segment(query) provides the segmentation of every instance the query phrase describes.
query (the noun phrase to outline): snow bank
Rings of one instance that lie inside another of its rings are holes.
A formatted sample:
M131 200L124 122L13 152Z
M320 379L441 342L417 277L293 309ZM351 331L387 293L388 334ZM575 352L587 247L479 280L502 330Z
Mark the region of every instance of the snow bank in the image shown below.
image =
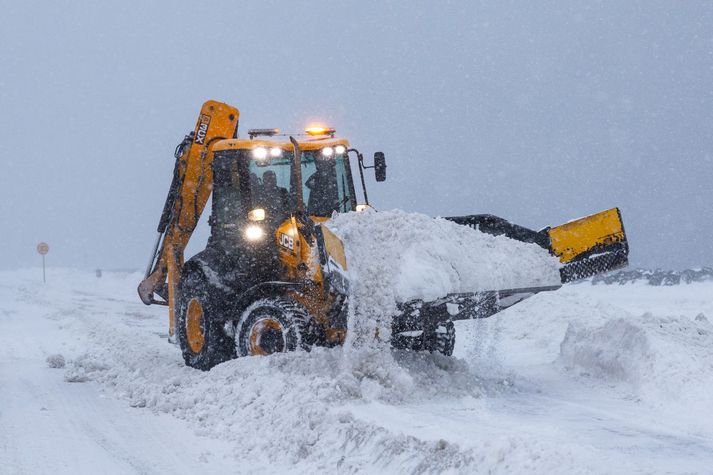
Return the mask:
M577 323L570 324L565 337L561 344L560 361L569 369L586 376L603 380L609 384L625 383L638 397L648 402L661 405L671 404L688 405L713 404L713 326L702 313L693 319L684 315L656 316L648 312L638 316L631 315L606 321L603 325L590 327Z
M634 325L625 319L620 318L608 321L601 327L591 329L583 326L580 322L570 324L564 339L561 344L561 361L569 368L578 368L585 374L604 379L620 381L626 381L637 384L650 373L654 358L646 331L638 325Z

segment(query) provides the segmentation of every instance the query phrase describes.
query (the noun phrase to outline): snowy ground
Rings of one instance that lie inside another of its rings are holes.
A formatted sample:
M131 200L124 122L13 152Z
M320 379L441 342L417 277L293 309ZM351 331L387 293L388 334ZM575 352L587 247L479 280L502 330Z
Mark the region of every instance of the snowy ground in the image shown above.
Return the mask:
M713 324L713 282L670 287L573 285L534 297L490 319L477 322L459 322L456 358L408 354L349 354L339 349L234 360L205 373L184 367L178 349L166 342L166 309L142 306L135 292L139 274L106 273L99 279L92 273L50 268L46 285L41 284L41 270L0 272L0 473L267 473L363 472L433 473L710 473L713 462ZM46 358L60 354L66 359L66 368L50 368Z

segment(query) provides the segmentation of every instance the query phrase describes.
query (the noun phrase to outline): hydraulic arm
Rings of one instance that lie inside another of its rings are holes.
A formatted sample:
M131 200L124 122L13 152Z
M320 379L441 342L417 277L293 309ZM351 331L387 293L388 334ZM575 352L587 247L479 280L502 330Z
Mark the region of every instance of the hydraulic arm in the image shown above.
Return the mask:
M195 128L176 149L176 160L173 178L157 230L157 237L146 272L145 277L138 287L139 296L146 305L155 304L167 305L173 297L175 285L178 281L183 261L183 252L195 228L213 188L213 177L212 168L213 154L212 147L215 142L222 139L233 138L237 130L239 115L238 109L216 101L207 101L202 108ZM164 300L157 300L153 295L157 295ZM173 321L172 310L169 318ZM170 328L173 332L173 323Z

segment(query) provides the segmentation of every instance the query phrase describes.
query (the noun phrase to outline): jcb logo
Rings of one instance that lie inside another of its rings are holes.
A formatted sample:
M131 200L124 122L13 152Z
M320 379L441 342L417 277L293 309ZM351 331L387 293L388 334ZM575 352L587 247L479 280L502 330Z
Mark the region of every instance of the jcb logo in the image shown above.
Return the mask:
M284 247L290 250L294 250L294 238L291 237L283 233L280 233L279 244Z
M204 114L200 116L194 142L200 145L205 145L205 140L210 122L211 118L209 115Z

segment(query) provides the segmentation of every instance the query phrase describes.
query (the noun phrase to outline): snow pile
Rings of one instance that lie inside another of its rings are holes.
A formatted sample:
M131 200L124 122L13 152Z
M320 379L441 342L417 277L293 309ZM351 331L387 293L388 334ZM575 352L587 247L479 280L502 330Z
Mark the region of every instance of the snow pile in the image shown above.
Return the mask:
M560 360L566 367L583 375L604 380L611 384L625 383L639 397L648 402L663 405L673 403L682 405L706 403L709 407L713 402L713 326L702 313L692 319L684 315L666 316L655 316L648 312L638 316L631 315L606 321L603 325L590 327L577 323L570 324L561 346Z
M63 355L59 354L53 354L46 357L46 362L49 368L57 369L61 369L65 367L65 359Z
M337 467L345 473L357 473L365 470L432 473L455 469L466 470L484 463L490 470L547 471L561 464L563 457L569 467L575 466L574 458L567 449L513 435L467 442L464 446L442 438L424 439L393 432L381 426L355 417L346 405L360 406L375 395L390 407L397 402L394 391L387 391L390 377L376 378L372 375L382 370L376 365L368 370L368 377L358 371L351 373L344 370L344 348L316 349L309 353L302 352L236 359L217 366L208 373L186 368L179 360L176 352L157 351L154 347L134 344L133 351L122 351L125 344L135 337L130 331L118 331L111 335L100 332L93 333L92 351L73 361L69 373L107 385L119 396L128 399L131 406L167 413L190 422L199 434L232 442L237 460L249 460L252 467L270 467L270 471L295 473L323 471ZM480 381L463 361L428 354L400 353L397 358L404 377L409 378L411 389L398 395L399 404L426 404L433 399L440 401L476 398L493 391L489 382Z
M553 285L560 285L559 261L536 244L523 243L501 236L492 236L444 219L435 219L425 215L397 210L377 212L369 210L363 212L336 215L327 225L344 241L351 284L349 329L352 343L358 346L378 329L380 335L388 342L390 327L390 316L396 313L396 304L414 299L433 300L451 293Z
M607 321L602 327L590 329L585 327L579 322L570 324L564 339L561 344L561 361L569 368L577 368L585 374L604 379L619 381L627 381L637 385L650 373L654 358L647 335L644 329L631 323L627 319L620 318Z
M398 303L414 299L432 300L450 293L552 285L560 285L559 261L536 244L525 243L502 236L492 236L444 219L430 217L426 215L395 210L378 212L368 210L363 212L338 215L327 224L345 243L350 274L353 280L375 282L368 290L381 286L393 289L393 297Z
M393 357L390 348L391 317L397 312L397 304L414 299L433 300L451 293L559 284L558 261L537 245L524 243L503 237L495 237L449 221L397 210L381 212L369 211L335 215L327 226L344 241L350 280L348 334L343 356L341 378L352 380L354 392L369 400L379 399L394 403L403 400L405 395L417 394L433 386L419 386L413 375L422 373L406 371Z

